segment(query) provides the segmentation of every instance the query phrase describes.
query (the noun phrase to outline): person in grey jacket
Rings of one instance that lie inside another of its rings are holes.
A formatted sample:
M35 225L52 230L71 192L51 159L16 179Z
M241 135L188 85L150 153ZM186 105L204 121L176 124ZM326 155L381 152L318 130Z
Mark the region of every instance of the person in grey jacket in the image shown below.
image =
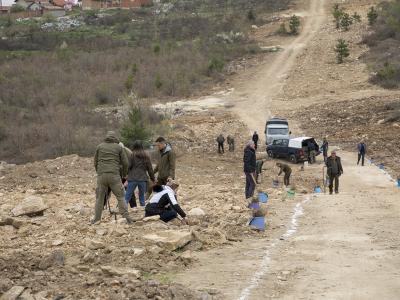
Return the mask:
M125 196L125 201L128 203L132 197L132 196L137 186L139 190L139 200L141 206L145 206L145 194L147 190L147 186L148 176L149 176L151 181L155 181L154 173L151 162L150 158L144 150L143 146L141 141L135 141L133 145L132 154L129 159L129 164L127 180L128 180L128 184Z

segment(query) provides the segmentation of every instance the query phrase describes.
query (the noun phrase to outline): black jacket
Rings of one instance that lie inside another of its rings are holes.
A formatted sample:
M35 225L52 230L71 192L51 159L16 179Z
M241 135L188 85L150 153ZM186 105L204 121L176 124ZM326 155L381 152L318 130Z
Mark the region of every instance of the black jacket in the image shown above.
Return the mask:
M249 146L245 148L244 153L243 161L244 163L244 172L247 173L255 173L256 171L256 151Z
M161 190L157 192L153 193L153 194L145 208L145 216L159 215L168 210L174 210L183 218L187 217L185 213L182 209L177 202L176 196L171 188L167 186L162 186ZM154 192L154 187L153 190Z
M252 138L252 140L255 141L253 142L257 144L259 139L259 138L258 134L254 134Z

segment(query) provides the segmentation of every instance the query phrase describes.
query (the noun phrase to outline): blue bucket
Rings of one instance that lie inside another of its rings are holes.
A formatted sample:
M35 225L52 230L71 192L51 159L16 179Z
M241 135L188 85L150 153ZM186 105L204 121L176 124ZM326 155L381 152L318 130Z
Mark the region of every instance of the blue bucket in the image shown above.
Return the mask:
M382 163L378 165L379 169L384 169L384 164Z
M321 193L322 191L321 187L320 186L316 186L314 190L315 193Z
M398 179L397 180L397 185L400 189L400 178Z
M265 203L267 203L268 199L269 198L267 193L261 192L258 193L258 198L260 202Z
M249 208L252 209L259 209L260 207L260 206L259 202L253 202L249 204Z
M265 230L265 217L253 217L250 222L249 224L250 226L259 230Z

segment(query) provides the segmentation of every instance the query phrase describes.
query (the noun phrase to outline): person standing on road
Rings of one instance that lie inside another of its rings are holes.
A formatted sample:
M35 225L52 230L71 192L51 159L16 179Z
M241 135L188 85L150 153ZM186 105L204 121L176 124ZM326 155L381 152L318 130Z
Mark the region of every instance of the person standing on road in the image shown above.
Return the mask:
M223 152L224 154L224 145L225 139L223 135L221 133L217 138L216 140L218 144L218 153L222 154Z
M287 164L280 163L276 163L276 166L280 168L278 175L279 177L283 172L284 174L284 184L286 187L289 186L290 182L290 178L292 170Z
M329 144L326 138L323 138L323 143L321 147L321 148L323 154L324 162L326 165L328 155L329 145Z
M128 203L131 199L137 186L139 190L139 201L141 206L145 206L145 195L147 188L148 175L153 183L155 180L153 169L150 158L146 152L144 151L143 146L141 141L135 141L133 145L132 152L129 158L129 167L127 181L128 179L128 184L125 196L125 201Z
M327 164L326 162L327 170L327 174L329 178L329 193L332 194L333 192L333 184L335 187L335 193L338 194L339 192L339 177L343 174L343 170L340 157L337 156L335 151L332 151L331 154L332 155L327 158Z
M308 141L307 145L308 153L308 160L309 164L311 164L315 163L316 159L316 149L315 145L312 141Z
M101 220L102 213L104 204L104 200L106 196L107 189L110 188L113 193L116 197L118 201L118 206L120 214L125 218L129 224L133 222L129 216L126 204L124 200L124 193L125 193L123 185L121 181L121 174L124 178L127 173L129 164L123 146L119 145L119 141L114 131L109 131L107 134L104 142L97 146L94 158L94 166L97 173L97 193L94 219L90 222L93 224Z
M361 159L362 165L363 167L364 165L364 163L366 151L366 143L365 145L364 141L362 141L358 144L357 148L358 146L358 158L357 165L359 165Z
M255 145L253 141L249 141L246 145L246 147L244 150L244 155L243 159L244 165L244 171L246 179L245 191L245 195L246 199L253 197L256 185L255 177L256 169L256 156Z
M255 150L257 150L258 146L259 137L256 131L255 131L252 137L252 141L254 142L255 146Z
M227 136L227 141L229 149L230 152L234 152L235 144L234 146L235 142L234 137L233 137L230 135Z
M166 142L165 138L160 137L156 139L155 143L160 153L160 157L157 165L154 170L154 173L158 173L157 180L158 184L165 185L169 181L175 179L175 167L176 161L175 154L170 144Z

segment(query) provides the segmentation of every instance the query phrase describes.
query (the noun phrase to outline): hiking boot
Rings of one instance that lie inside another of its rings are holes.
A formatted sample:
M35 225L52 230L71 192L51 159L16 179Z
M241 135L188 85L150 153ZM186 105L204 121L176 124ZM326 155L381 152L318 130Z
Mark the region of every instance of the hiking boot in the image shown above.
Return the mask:
M90 225L96 225L100 223L100 220L96 220L92 219L90 222Z
M133 222L133 220L129 217L126 218L127 224L132 224Z

